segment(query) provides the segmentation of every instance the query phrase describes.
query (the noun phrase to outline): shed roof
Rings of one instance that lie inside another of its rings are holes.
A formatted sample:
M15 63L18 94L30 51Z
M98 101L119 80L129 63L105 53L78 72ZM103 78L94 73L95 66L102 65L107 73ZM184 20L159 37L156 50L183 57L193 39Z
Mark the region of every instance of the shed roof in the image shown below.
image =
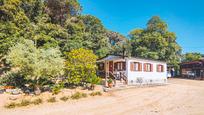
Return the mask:
M137 57L130 57L124 56L126 57L114 55L108 55L104 57L97 60L99 61L96 62L110 61L115 60L119 60L124 59L122 60L127 59L138 59L152 61L160 62L167 63L165 61L159 60L150 59Z

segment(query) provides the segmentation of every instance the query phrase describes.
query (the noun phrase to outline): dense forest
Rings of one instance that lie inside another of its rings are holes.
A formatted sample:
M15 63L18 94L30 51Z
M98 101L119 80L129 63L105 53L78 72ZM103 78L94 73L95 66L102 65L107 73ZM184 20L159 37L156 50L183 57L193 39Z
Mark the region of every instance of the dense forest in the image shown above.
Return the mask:
M0 25L1 23L0 32L0 51L1 57L7 54L10 47L20 42L24 39L31 40L34 42L37 48L51 48L59 47L61 52L68 52L72 50L72 49L83 48L92 50L98 57L102 57L108 54L115 54L122 55L125 49L125 55L131 56L130 55L134 56L157 59L161 60L165 60L172 64L178 63L178 58L182 50L176 42L176 37L175 33L169 31L166 23L156 16L152 17L147 24L147 28L143 29L136 29L130 32L129 36L126 37L116 32L111 31L106 29L98 18L90 15L82 15L81 13L82 7L77 0L1 0L0 3Z
M112 31L107 29L97 17L90 15L84 15L81 13L82 7L77 0L0 0L0 58L1 68L4 73L12 67L19 69L20 75L31 80L35 81L35 85L43 75L43 79L49 77L54 78L61 75L66 76L70 76L68 80L70 84L81 83L78 81L87 81L83 78L88 74L87 69L94 73L95 64L94 63L97 59L110 54L141 57L167 61L168 63L177 67L180 60L181 52L181 48L176 41L176 34L168 30L168 26L159 16L153 16L147 23L147 27L143 29L134 29L130 31L128 36L126 37L117 32ZM79 62L77 67L72 64L76 65L76 60ZM86 60L84 62L80 60ZM89 63L87 65L83 63Z

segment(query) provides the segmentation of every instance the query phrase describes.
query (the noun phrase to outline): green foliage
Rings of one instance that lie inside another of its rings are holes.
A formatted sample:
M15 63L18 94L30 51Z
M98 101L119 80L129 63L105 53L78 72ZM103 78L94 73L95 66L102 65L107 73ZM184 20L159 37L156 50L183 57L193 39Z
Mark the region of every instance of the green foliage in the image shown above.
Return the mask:
M20 88L24 86L24 83L25 85L27 81L25 80L24 75L23 77L20 73L16 72L7 72L4 76L0 77L0 84L7 86L11 86L18 87Z
M142 29L138 29L131 31L129 36L131 40L132 50L132 55L134 56L146 58L156 59L160 60L164 60L168 62L168 64L175 65L173 66L178 66L178 64L180 61L181 51L181 47L177 44L176 40L176 36L173 32L169 32L167 26L167 24L158 17L156 15L149 20L147 24L147 28L143 30Z
M66 73L68 77L68 83L76 85L79 85L84 82L87 82L87 79L90 77L94 77L92 76L96 74L96 62L97 56L93 54L91 50L88 50L80 48L81 49L72 50L72 51L67 53L66 69Z
M163 21L161 20L159 16L154 16L148 21L147 26L147 30L150 31L156 32L163 33L167 31L167 24Z
M97 76L96 75L95 73L94 75L93 75L90 77L88 77L87 82L92 84L92 85L96 84L100 84L101 82L101 78Z
M8 54L7 58L8 62L10 62L13 68L14 67L19 68L19 72L28 80L32 81L34 83L32 84L40 85L39 80L43 78L44 79L50 80L59 76L63 74L64 63L64 59L61 56L61 54L59 50L57 49L37 49L34 45L32 41L26 40L25 39L24 44L20 43L19 43L15 46L10 48L10 52Z
M101 79L100 77L96 76L95 72L94 74L87 78L87 82L91 84L91 87L90 87L93 91L94 89L96 84L100 84L102 80Z
M99 80L96 75L96 59L110 54L129 56L135 56L154 59L165 60L170 64L179 66L177 65L180 60L181 48L176 42L176 36L173 32L169 32L166 23L156 16L152 17L147 24L147 29L137 29L132 31L129 36L130 40L124 36L116 32L113 32L106 29L98 18L90 15L80 15L81 10L81 6L77 0L1 0L0 5L0 64L17 69L19 74L13 73L7 73L8 78L4 78L3 83L12 84L19 87L19 81L23 86L24 82L21 79L33 85L34 87L55 82L58 77L67 77L67 82L72 85L81 85L87 83L91 83L93 87ZM59 86L53 89L54 94L59 92ZM5 56L10 65L9 66L5 64ZM63 63L66 61L61 57L63 56L67 58L66 63ZM63 76L65 70L66 74Z
M110 52L111 48L111 44L109 43L109 39L107 35L107 31L106 30L99 19L93 16L89 15L87 15L83 16L73 17L66 20L65 27L70 35L68 40L65 43L64 41L63 50L66 51L70 51L74 49L83 48L89 49L93 51L97 56L102 57L106 55Z
M47 102L52 103L57 102L56 98L54 97L49 97L51 98L47 99Z
M112 79L108 79L107 83L108 82L109 83L113 83L113 80Z
M131 56L131 44L129 40L124 36L116 32L108 31L106 32L109 39L109 41L111 45L112 49L111 47L111 54L127 56Z
M53 23L57 23L63 25L67 18L72 17L70 16L75 16L79 14L81 10L81 7L78 1L79 0L45 0L46 2L47 13L48 13L51 18L51 20Z
M52 89L52 94L55 95L59 94L60 93L62 88L63 88L63 84L57 84L53 86Z
M187 53L183 55L183 59L182 60L183 62L196 61L201 59L202 57L203 56L199 53Z

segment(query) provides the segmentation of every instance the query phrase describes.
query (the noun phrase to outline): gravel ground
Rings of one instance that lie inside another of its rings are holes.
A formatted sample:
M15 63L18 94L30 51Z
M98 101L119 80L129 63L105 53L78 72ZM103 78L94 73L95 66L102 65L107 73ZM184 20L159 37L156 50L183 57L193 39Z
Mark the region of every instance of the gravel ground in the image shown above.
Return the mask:
M22 108L18 108L10 110L3 108L1 103L3 103L6 95L0 95L0 115L66 115L70 114L76 115L80 114L81 115L102 115L106 114L111 115L151 115L174 115L172 114L181 115L204 115L204 81L191 80L179 79L169 79L169 85L163 86L152 87L138 88L126 89L118 91L110 92L104 96L96 97L90 97L76 101L60 102L55 103L51 104L46 103L38 106L34 106Z

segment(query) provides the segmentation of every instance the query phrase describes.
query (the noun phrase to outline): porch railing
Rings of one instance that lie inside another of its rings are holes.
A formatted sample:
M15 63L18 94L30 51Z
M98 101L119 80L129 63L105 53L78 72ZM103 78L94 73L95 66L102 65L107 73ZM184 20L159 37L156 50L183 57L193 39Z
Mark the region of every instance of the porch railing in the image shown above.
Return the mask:
M119 72L119 74L114 74L113 72L109 72L109 77L114 80L114 85L116 85L116 80L121 80L119 81L123 80L125 83L126 85L128 82L127 77L124 72Z

